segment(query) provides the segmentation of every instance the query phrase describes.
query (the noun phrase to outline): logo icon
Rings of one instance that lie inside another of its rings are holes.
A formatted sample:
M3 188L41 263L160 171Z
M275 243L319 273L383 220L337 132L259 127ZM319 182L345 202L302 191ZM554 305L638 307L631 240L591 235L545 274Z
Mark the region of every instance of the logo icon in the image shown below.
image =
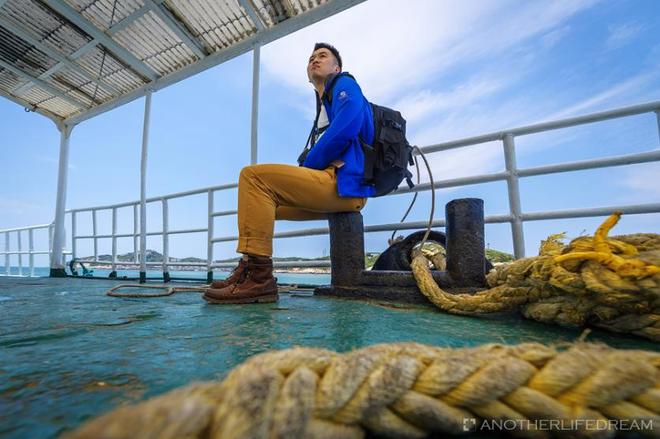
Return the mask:
M338 96L339 99L342 100L347 98L348 97L348 93L347 95L346 91L341 91Z
M464 418L463 421L463 431L465 432L476 431L477 422L476 418Z

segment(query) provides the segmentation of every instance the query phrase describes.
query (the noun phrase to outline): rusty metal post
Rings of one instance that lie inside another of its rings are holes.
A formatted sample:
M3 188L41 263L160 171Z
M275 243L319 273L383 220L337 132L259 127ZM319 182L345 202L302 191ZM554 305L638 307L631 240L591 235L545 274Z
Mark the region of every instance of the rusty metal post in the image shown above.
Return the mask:
M484 208L483 200L472 198L451 200L446 206L447 270L452 281L455 285L465 287L480 287L485 285L485 267Z
M359 285L361 281L361 274L365 267L364 242L364 231L362 215L359 213L350 212L348 213L329 213L330 243L331 269L331 282L333 286L338 286L342 287Z

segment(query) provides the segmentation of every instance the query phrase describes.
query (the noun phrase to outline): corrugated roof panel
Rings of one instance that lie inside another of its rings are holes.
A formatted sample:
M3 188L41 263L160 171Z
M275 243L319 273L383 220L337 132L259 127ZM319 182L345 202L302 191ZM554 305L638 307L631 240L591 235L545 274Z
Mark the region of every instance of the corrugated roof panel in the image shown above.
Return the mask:
M209 5L216 10L219 16L227 18L226 27L234 37L235 41L239 41L245 38L255 31L255 27L250 24L237 2L214 2Z
M23 99L35 105L37 105L47 100L52 98L52 94L43 90L36 86L35 86L18 95Z
M21 78L10 71L5 70L0 67L0 88L8 92L10 92L16 88L19 87L25 83Z
M58 97L53 98L48 100L41 103L39 107L60 115L67 117L76 113L81 110L68 102Z
M211 48L215 51L222 49L254 33L256 29L243 14L237 2L224 0L212 2L206 2L202 0L169 0L168 2L174 10L179 11L186 23L196 37L200 38L206 46Z
M115 39L125 47L130 47L132 52L140 59L146 63L160 75L164 75L194 62L197 58L190 48L154 13L150 11L141 17L128 27L115 35Z
M0 26L0 59L12 65L26 73L32 76L37 77L56 64L56 61L23 40L7 31L7 30Z
M263 39L254 41L259 44L282 35L270 33L273 27L289 18L303 14L325 3L336 1L338 6L283 27L285 33L363 0L247 0L245 11L238 0L156 0L146 5L144 0L0 0L0 17L4 19L6 28L0 27L0 58L7 69L0 68L0 87L4 93L12 94L63 118L76 114L72 122L78 122L141 95L150 77L157 89L210 67L234 55L233 50L222 55L217 53L255 35L263 22L265 27ZM210 62L188 69L203 57L200 48ZM108 85L100 86L89 78L97 76ZM32 87L23 87L28 81L25 76L30 76L35 83ZM77 20L77 14L96 30ZM103 103L110 103L97 110L86 112ZM251 49L243 44L239 49L241 53ZM109 29L128 17L125 22L111 31ZM70 66L75 63L88 74ZM66 3L67 7L59 7L57 1ZM61 55L69 59L60 64ZM100 39L91 44L94 34ZM259 20L253 22L255 12ZM30 40L41 48L34 47ZM21 88L20 96L15 94Z
M258 14L267 27L271 27L275 25L279 20L277 18L278 14L269 0L253 0L253 3Z
M103 53L102 45L100 49L98 46L79 59L79 64L91 72L98 75L109 83L117 88L123 93L125 93L145 84L145 83L139 76L128 69L111 54L106 52L104 60ZM101 64L103 64L103 69L101 73Z
M74 89L79 89L79 92L75 94L74 98L80 99L80 96L84 96L87 104L91 103L92 98L97 105L112 97L103 87L96 87L96 84L90 81L80 74L71 70L63 69L53 76L53 79L64 85Z
M41 41L58 50L65 55L69 55L86 43L92 39L89 36L82 32L76 27L69 24L64 20L53 14L50 9L40 3L29 0L9 0L0 10L0 16L12 19L16 22L20 23L23 28Z
M132 0L67 0L67 2L97 27L106 32L112 24L115 24L128 16L133 12L141 7L143 2Z
M326 3L326 0L289 0L292 5L296 11L296 15L304 13L322 4Z

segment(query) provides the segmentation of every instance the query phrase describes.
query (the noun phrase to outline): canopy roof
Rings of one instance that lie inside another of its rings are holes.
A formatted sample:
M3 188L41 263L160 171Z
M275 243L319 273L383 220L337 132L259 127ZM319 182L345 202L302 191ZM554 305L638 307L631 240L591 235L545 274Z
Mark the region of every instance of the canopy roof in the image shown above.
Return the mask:
M74 124L143 96L147 91L160 89L350 7L365 0L0 0L0 95L56 121Z

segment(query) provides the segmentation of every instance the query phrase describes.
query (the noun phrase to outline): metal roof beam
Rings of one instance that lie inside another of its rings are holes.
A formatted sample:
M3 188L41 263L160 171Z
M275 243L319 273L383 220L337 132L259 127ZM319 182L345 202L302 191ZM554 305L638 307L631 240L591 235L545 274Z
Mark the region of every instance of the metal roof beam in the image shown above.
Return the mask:
M112 35L126 28L150 10L149 6L143 6L108 29L107 33ZM80 58L93 49L99 44L99 40L93 39L92 40L83 45L68 57L69 60L74 61ZM53 75L64 67L63 63L58 63L39 76L39 79L46 79ZM11 91L14 94L19 95L32 88L34 84L30 82L28 82Z
M158 78L157 73L146 64L95 26L77 11L62 0L41 0L48 6L62 16L77 26L109 50L114 53L117 58L143 76L153 81Z
M259 31L263 31L266 27L253 4L251 0L238 0L239 4L245 11L248 15Z
M152 9L146 4L136 10L126 17L110 27L107 32L108 34L112 35L124 29L132 24Z
M262 46L289 34L363 2L367 0L333 0L295 17L288 19L277 25L255 34L232 46L214 53L206 58L139 88L129 93L66 119L66 122L76 124L144 96L148 90L157 91L210 68L250 51L257 46Z
M163 0L145 0L145 6L149 6L152 12L154 12L166 25L172 31L196 54L199 59L204 59L207 55L206 50L199 40L191 34L189 30L162 4Z
M84 108L85 105L48 83L35 77L12 65L0 59L0 66L23 78L36 84L39 88L65 100L78 108Z
M60 63L82 75L87 79L97 84L115 96L121 94L115 87L105 82L95 75L91 74L80 66L72 62L64 56L40 41L33 35L24 29L17 23L10 19L0 17L0 25L9 30L22 39L31 44L49 56L55 59Z
M57 124L62 122L64 120L62 118L47 110L36 107L31 103L17 96L15 96L5 92L4 90L0 89L0 95L25 108L29 109L29 111L38 113L50 119Z

